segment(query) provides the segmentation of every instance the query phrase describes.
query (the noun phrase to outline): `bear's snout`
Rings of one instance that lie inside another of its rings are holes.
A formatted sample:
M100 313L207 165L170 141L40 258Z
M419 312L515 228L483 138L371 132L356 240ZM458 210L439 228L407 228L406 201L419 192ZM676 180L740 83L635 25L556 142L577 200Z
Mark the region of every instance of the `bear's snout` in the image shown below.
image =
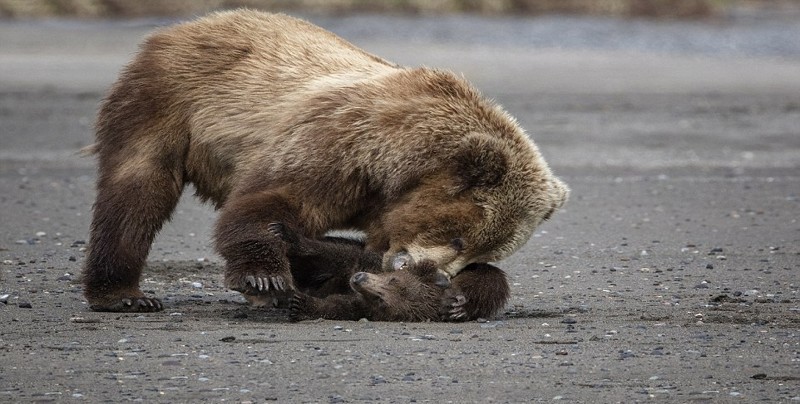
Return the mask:
M400 251L402 252L397 253L392 260L392 270L400 270L405 269L413 265L413 259L409 253L405 251Z

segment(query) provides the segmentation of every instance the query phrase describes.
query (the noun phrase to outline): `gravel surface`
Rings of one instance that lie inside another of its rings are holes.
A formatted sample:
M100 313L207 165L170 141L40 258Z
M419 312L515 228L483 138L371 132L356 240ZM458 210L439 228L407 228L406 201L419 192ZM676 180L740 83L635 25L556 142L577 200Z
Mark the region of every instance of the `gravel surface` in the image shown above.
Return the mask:
M551 18L524 20L449 18L441 21L363 16L317 20L355 43L404 64L442 66L460 71L514 114L530 132L557 173L570 184L574 192L565 209L540 228L521 251L499 264L509 274L513 294L506 311L495 320L464 323L399 323L312 321L291 324L285 311L250 309L239 295L222 287L222 262L211 248L210 232L216 213L187 194L154 245L141 287L164 298L165 312L143 315L89 312L79 282L94 192L94 163L76 152L92 141L91 126L98 100L154 21L102 23L53 22L0 24L0 311L0 402L99 401L191 402L210 401L264 402L635 402L659 399L665 402L800 402L800 205L800 66L795 29L774 30L770 21L755 20L723 28L704 24L628 22L597 19ZM547 27L548 43L522 42L513 32L526 26ZM597 45L575 46L573 40L592 25L612 31L592 38ZM688 43L677 50L645 45L659 37L662 43ZM762 49L761 34L774 39L782 50Z

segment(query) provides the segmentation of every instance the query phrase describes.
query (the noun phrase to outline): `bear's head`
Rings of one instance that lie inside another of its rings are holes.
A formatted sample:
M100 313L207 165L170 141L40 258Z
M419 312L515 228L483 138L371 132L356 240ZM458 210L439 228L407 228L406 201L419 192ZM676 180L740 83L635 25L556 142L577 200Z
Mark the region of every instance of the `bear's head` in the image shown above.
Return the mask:
M377 321L424 321L438 318L441 299L446 288L450 287L450 282L445 275L438 271L433 261L423 261L412 265L406 265L400 270L376 274L364 272L358 272L352 276L350 282L351 288L367 301L372 313L370 319Z
M508 256L521 247L531 236L535 228L565 203L569 192L568 187L553 175L534 144L526 135L500 136L473 133L464 137L439 169L422 180L391 205L382 221L386 229L385 252L383 260L384 269L397 269L400 264L429 260L450 276L454 276L463 268L472 263L498 261Z

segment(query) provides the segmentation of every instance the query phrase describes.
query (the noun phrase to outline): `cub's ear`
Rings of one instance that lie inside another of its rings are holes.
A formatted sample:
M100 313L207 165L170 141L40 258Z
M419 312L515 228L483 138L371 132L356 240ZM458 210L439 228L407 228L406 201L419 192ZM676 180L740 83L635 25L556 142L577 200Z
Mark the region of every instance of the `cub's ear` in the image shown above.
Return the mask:
M471 134L463 140L454 158L457 179L460 190L464 190L475 187L491 187L500 183L508 170L508 158L503 146L500 141L489 136L477 134Z

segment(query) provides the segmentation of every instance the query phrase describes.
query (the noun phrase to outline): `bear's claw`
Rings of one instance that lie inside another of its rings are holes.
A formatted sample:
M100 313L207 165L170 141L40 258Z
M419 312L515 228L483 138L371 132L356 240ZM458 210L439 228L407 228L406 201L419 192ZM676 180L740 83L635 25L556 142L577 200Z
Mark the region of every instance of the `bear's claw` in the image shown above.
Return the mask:
M301 293L296 293L289 299L289 321L296 322L309 319L311 318L308 315L308 296Z
M286 236L286 229L284 224L279 222L275 222L267 224L267 230L278 238L284 240Z
M461 321L466 320L467 314L464 306L467 302L466 298L462 295L457 295L452 297L452 301L450 305L446 320L451 321Z
M283 277L279 275L266 277L256 277L248 274L245 279L245 284L246 288L253 288L257 293L268 292L270 289L270 285L272 285L272 290L279 291L287 291L287 284ZM245 290L240 292L246 292Z
M115 303L108 305L91 305L90 308L95 311L108 312L153 312L162 311L164 307L161 301L157 298L141 297L133 297L129 298L123 298Z

